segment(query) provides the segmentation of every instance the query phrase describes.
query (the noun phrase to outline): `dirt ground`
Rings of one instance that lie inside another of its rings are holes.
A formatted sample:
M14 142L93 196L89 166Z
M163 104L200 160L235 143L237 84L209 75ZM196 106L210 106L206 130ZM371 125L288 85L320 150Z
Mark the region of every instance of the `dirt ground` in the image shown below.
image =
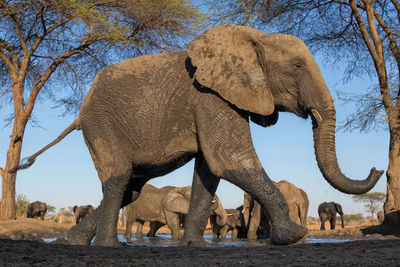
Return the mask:
M352 265L375 266L400 266L400 235L393 235L384 233L378 228L364 226L348 227L341 229L322 231L310 229L308 236L332 238L342 238L355 240L348 242L306 244L301 242L288 246L278 246L270 245L250 247L236 247L190 248L174 246L170 247L136 247L128 246L120 248L107 248L83 246L75 246L53 243L44 243L40 237L48 237L65 236L71 225L60 224L32 219L23 219L15 221L0 221L0 266L208 266L264 266L268 265L279 266L348 266Z

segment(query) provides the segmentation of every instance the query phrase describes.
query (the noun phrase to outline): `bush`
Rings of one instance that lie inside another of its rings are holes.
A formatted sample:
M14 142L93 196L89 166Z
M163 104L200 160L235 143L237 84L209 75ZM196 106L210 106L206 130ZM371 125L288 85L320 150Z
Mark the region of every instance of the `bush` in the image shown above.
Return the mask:
M362 214L345 214L343 215L343 219L345 223L345 224L358 223L356 224L363 223L365 219L364 218ZM338 220L340 220L340 217L338 217Z
M27 210L30 202L28 201L27 197L23 194L18 194L16 198L16 217L18 218L22 218L26 217Z

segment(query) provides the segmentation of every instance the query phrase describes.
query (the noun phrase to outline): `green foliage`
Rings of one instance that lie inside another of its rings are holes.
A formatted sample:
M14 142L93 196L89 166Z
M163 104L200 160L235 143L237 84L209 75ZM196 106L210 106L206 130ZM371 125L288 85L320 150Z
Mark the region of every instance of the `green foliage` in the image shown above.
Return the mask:
M26 79L21 82L24 86L24 97L32 96L31 91L45 90L48 94L38 94L34 92L34 96L47 97L59 106L64 106L67 111L77 111L86 92L87 84L99 70L105 66L131 57L150 53L171 51L183 48L198 32L204 26L205 16L190 0L45 0L38 1L27 0L23 1L1 1L0 10L0 50L6 53L0 53L0 92L5 103L11 103L16 97L7 89L13 87L10 70L15 69L21 69L21 79ZM55 93L53 88L72 88L72 94ZM11 124L14 117L11 113L6 120ZM22 61L28 62L26 69L22 68ZM84 65L86 71L80 71ZM24 106L28 102L24 99Z
M386 194L381 192L370 192L372 193L367 193L359 195L355 195L351 197L355 200L355 201L365 203L364 206L365 207L367 211L371 213L371 218L374 219L373 215L377 213L386 198Z
M364 221L364 218L362 214L344 214L343 217L344 223L347 224L352 223L350 222L361 223ZM340 217L337 217L337 221L340 221Z
M47 213L46 211L47 214L51 213L55 213L56 211L56 207L55 206L47 205Z
M16 217L18 218L22 217L26 217L27 209L30 203L27 198L24 194L18 194L16 198Z
M64 216L68 217L69 216L74 216L74 214L72 212L72 207L66 208L65 209L64 207L60 209L58 214Z
M180 0L106 0L98 1L78 0L52 0L52 3L62 12L71 16L79 23L85 24L91 37L102 38L112 41L121 42L128 45L130 41L134 40L137 45L149 45L149 40L141 40L134 35L142 31L153 31L153 39L158 34L162 35L167 34L172 39L173 35L190 36L194 31L200 27L205 18L194 5L190 1Z
M196 6L189 0L19 0L0 0L0 108L6 106L13 107L8 115L3 112L1 118L6 121L6 126L13 125L10 136L17 136L23 142L27 122L36 124L33 111L38 99L45 98L56 103L56 107L64 106L65 112L78 111L88 87L88 83L100 69L107 65L135 56L151 53L176 50L184 47L187 42L192 39L204 20L204 17ZM15 218L14 199L6 196L15 194L15 173L7 172L6 176L14 176L3 180L3 188L8 188L13 194L3 194L0 209L0 217ZM20 158L21 150L12 148L16 142L10 142L10 154L5 150L0 152L7 154L5 166L15 167L14 158ZM4 177L4 168L0 167L0 173ZM65 87L71 91L66 92Z

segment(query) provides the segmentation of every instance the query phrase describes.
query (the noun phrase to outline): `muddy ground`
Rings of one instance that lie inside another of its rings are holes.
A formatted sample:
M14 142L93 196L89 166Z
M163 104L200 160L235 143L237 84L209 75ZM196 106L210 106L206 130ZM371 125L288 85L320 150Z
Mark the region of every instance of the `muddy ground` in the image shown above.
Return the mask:
M304 244L300 243L288 246L277 246L266 244L262 246L250 247L222 247L206 248L166 247L138 247L106 248L82 246L73 246L62 244L44 243L40 237L47 237L64 236L71 225L66 225L32 219L24 219L15 221L0 221L0 262L0 266L218 266L264 266L268 265L279 266L351 266L355 265L370 266L400 266L400 240L399 235L379 234L365 226L323 231L310 230L308 236L334 238L342 238L355 240L348 242ZM38 241L27 241L14 239L29 239Z

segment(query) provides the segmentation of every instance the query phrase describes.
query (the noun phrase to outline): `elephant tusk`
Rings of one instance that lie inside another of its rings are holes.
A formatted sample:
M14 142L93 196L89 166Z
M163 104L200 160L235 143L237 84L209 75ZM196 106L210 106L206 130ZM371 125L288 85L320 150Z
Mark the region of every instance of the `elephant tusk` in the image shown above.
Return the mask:
M212 202L213 204L216 203L216 200L212 200L211 204Z
M315 119L319 121L319 122L323 122L321 121L323 120L321 115L320 114L316 109L312 108L311 111Z

